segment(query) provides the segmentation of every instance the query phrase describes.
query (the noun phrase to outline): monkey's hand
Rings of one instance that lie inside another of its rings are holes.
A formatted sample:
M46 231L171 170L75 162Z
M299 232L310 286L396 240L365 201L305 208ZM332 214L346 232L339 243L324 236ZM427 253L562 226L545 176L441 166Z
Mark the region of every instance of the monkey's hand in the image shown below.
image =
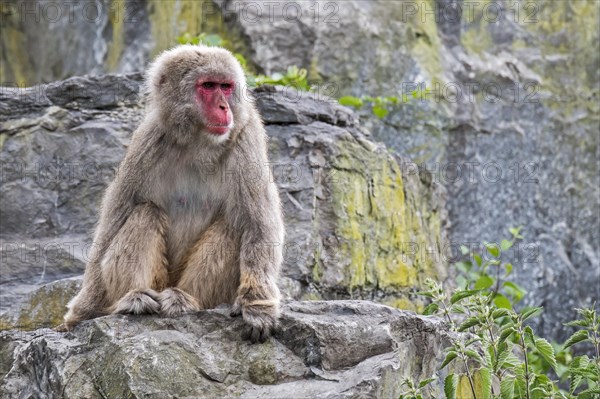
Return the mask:
M277 326L277 320L279 317L279 303L275 300L259 300L249 301L240 295L235 302L230 313L232 317L242 315L244 321L246 325L242 333L242 339L249 340L253 343L259 342L264 343L273 333Z

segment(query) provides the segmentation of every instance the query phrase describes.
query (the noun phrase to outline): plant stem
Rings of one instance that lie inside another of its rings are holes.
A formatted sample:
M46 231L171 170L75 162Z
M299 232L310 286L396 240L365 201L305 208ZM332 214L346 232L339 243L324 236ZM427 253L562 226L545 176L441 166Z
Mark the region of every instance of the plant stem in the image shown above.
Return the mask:
M450 325L452 330L454 330L454 324L451 318L450 317L450 313L444 301L440 301L444 309L444 313Z
M490 336L492 348L494 353L494 358L497 364L498 360L497 351L496 347L496 343L493 335L492 328L488 323L488 331ZM492 368L493 371L495 369L494 364L490 364L492 365L488 365ZM492 386L492 396L494 393L493 384ZM498 377L501 382L501 378L499 375Z
M528 359L527 352L527 348L524 340L524 336L522 332L520 330L519 332L521 337L520 338L522 348L524 356L525 371L526 389L526 399L530 399L530 394L529 389L530 391L529 382Z
M600 340L596 331L594 329L593 333L594 337L594 344L595 348L596 356L597 361L600 360Z
M489 324L488 326L488 330L491 341L492 347L494 354L495 359L497 360L497 356L496 343L493 335L492 328Z
M461 352L461 356L465 366L466 371L470 386L473 397L473 399L477 399L477 397L475 391L473 379L469 368L468 365L466 356L462 353Z

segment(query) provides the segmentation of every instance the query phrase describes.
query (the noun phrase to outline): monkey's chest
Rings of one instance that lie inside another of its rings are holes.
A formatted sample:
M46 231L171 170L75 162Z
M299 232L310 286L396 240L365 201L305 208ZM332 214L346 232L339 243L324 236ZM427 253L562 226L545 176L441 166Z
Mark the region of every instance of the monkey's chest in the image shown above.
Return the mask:
M177 267L189 251L214 219L220 208L223 201L220 194L219 186L212 175L192 166L188 163L173 158L169 163L161 164L153 173L153 180L154 190L150 189L156 196L155 200L167 214L167 226L166 230L167 252L170 267Z
M217 199L207 193L191 193L188 191L175 191L169 199L166 209L168 220L168 225L166 233L169 264L173 266L179 265L183 258L187 253L195 244L205 230L209 227L219 208Z

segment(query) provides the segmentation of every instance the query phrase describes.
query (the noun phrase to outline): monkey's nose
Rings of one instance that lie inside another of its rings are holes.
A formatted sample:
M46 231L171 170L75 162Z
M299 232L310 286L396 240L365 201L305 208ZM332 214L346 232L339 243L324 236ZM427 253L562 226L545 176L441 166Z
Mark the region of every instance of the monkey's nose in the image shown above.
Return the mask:
M222 110L226 110L227 108L224 104L220 104L222 105L219 105L219 108Z

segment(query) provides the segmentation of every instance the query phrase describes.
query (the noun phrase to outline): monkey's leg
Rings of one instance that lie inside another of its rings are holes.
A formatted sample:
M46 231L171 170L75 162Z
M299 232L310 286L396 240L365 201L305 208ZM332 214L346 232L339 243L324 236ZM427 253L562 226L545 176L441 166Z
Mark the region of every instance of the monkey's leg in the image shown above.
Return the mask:
M131 313L135 314L156 313L160 312L160 295L157 291L162 291L166 286L168 282L166 239L167 218L164 212L154 204L141 204L135 208L113 241L114 250L108 252L101 263L102 276L107 290L108 303L112 304L107 308L109 312L122 314Z
M152 204L141 204L136 206L110 243L97 259L88 265L82 291L68 304L69 310L65 318L65 325L71 326L84 319L89 318L89 309L93 307L102 307L100 314L115 313L157 313L160 308L157 291L163 290L168 281L165 234L167 222L164 212Z
M195 298L200 309L212 308L222 303L233 303L239 281L239 241L233 233L228 230L223 220L218 220L207 229L186 256L182 264L177 286L179 289ZM178 309L171 309L166 311L176 311Z

